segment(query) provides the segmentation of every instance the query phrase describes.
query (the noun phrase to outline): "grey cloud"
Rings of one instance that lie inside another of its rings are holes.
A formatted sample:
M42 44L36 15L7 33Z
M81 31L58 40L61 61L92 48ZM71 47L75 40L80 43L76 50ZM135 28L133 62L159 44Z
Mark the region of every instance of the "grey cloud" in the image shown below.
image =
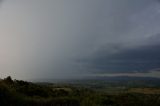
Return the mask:
M141 72L147 72L153 69L158 68L159 68L160 62L160 52L159 47L160 49L160 43L156 41L159 41L159 39L154 39L155 38L159 38L159 36L154 36L153 39L152 39L145 40L150 42L146 43L145 44L145 45L132 48L122 49L119 50L119 52L113 53L109 55L107 54L108 50L103 49L105 50L103 52L99 52L93 56L94 57L87 60L83 61L89 63L88 66L88 68L96 69L94 73L123 73L128 72L126 73Z
M150 59L147 56L154 54L155 58L159 59L155 53L158 46L150 47L152 41L147 41L148 46L140 47L145 43L146 36L159 33L159 26L160 16L158 13L159 5L157 0L99 0L101 1L93 0L44 0L30 1L22 0L8 1L7 0L2 3L2 8L0 14L0 19L2 32L0 34L0 40L3 46L0 46L2 52L0 55L2 57L0 62L3 67L1 70L9 69L8 70L4 75L9 73L15 77L28 78L42 78L47 77L54 78L74 77L96 71L96 72L103 71L108 69L112 71L119 69L124 70L137 69L128 62L130 61L137 65L136 61L131 61L135 58L140 59L144 57L139 63ZM153 18L149 18L150 14L153 14ZM143 57L143 53L149 53ZM132 57L133 53L138 55ZM158 62L152 65L157 66ZM145 65L141 67L145 70ZM149 51L153 49L153 53ZM106 66L106 64L110 64L110 66ZM124 66L126 63L128 67ZM158 49L156 53L159 53Z

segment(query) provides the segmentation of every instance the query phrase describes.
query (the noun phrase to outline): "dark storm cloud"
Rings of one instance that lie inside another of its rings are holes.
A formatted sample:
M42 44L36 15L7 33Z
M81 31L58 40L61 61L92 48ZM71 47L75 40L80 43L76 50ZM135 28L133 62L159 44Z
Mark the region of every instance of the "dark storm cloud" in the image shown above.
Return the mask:
M159 57L160 52L159 47L160 49L160 42L159 44L160 38L159 32L160 24L160 16L159 11L160 13L159 3L155 0L151 1L151 0L144 1L146 0L137 1L139 0L132 1L128 0L124 0L120 1L114 1L112 2L117 2L113 5L112 15L109 15L110 22L107 28L105 27L100 28L104 33L98 35L100 39L91 55L87 57L81 58L76 60L78 65L79 64L83 66L92 73L105 73L112 72L110 73L134 72L147 72L152 69L157 68L159 68L160 62L160 55ZM103 28L106 28L106 33L105 31ZM113 18L113 22L112 24L112 20Z
M160 49L159 51L160 46L153 46L149 47L144 47L131 50L125 51L116 55L111 55L111 57L109 58L101 58L97 60L93 61L94 63L95 68L98 68L100 71L101 69L105 71L108 70L112 72L113 71L120 73L121 72L127 72L144 71L148 71L155 68L159 68L160 62L160 55L159 57Z
M88 63L87 66L90 70L91 67L93 69L95 73L127 73L148 72L153 69L156 69L160 67L160 45L160 35L158 34L153 36L152 36L147 39L144 40L143 45L136 47L129 48L125 49L121 49L119 45L118 44L113 46L112 45L112 50L118 50L119 52L108 54L109 51L105 49L102 50L104 51L98 51L92 58L80 61L78 62Z

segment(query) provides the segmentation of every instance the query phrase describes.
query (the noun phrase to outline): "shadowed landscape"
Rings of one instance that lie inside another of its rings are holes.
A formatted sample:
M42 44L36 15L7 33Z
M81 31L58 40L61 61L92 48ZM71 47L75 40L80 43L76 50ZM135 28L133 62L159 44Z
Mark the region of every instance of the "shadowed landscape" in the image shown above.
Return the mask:
M60 83L56 84L52 83L36 83L28 82L20 80L13 80L10 76L8 77L0 80L0 101L2 106L159 106L160 104L160 85L158 86L149 86L146 82L145 86L140 86L135 84L134 87L132 87L128 85L121 85L121 82L115 83L103 82L103 84L99 83L101 82L99 81L96 82L92 80L84 81L87 83L83 84L79 81L70 82L66 83ZM128 84L129 83L133 84L129 80Z

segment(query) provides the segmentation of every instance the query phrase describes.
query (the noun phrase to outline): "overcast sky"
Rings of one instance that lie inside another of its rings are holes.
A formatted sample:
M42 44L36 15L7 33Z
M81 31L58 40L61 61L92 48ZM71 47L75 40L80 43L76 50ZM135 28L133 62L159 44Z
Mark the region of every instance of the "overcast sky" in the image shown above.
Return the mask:
M160 68L160 4L160 0L3 0L0 5L0 73L0 77L4 77L10 75L16 78L26 79L47 78L74 78L92 74L121 73L148 72L148 71L156 68Z

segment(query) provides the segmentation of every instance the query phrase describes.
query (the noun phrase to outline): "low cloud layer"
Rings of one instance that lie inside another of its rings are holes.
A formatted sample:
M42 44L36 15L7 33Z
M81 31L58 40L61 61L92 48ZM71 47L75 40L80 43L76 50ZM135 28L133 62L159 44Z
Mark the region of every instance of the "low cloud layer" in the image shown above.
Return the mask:
M87 60L82 62L82 63L84 62L88 63L88 67L95 69L95 72L100 73L100 72L103 73L109 72L110 73L126 73L143 72L147 72L153 69L158 68L159 68L160 62L160 49L159 51L160 46L159 39L159 35L156 36L157 39L151 38L142 43L144 43L143 45L129 48L121 49L119 46L119 51L117 51L116 50L118 50L118 46L117 44L116 49L114 45L113 48L115 48L116 52L109 54L107 54L108 50L108 49L97 53L91 58Z

